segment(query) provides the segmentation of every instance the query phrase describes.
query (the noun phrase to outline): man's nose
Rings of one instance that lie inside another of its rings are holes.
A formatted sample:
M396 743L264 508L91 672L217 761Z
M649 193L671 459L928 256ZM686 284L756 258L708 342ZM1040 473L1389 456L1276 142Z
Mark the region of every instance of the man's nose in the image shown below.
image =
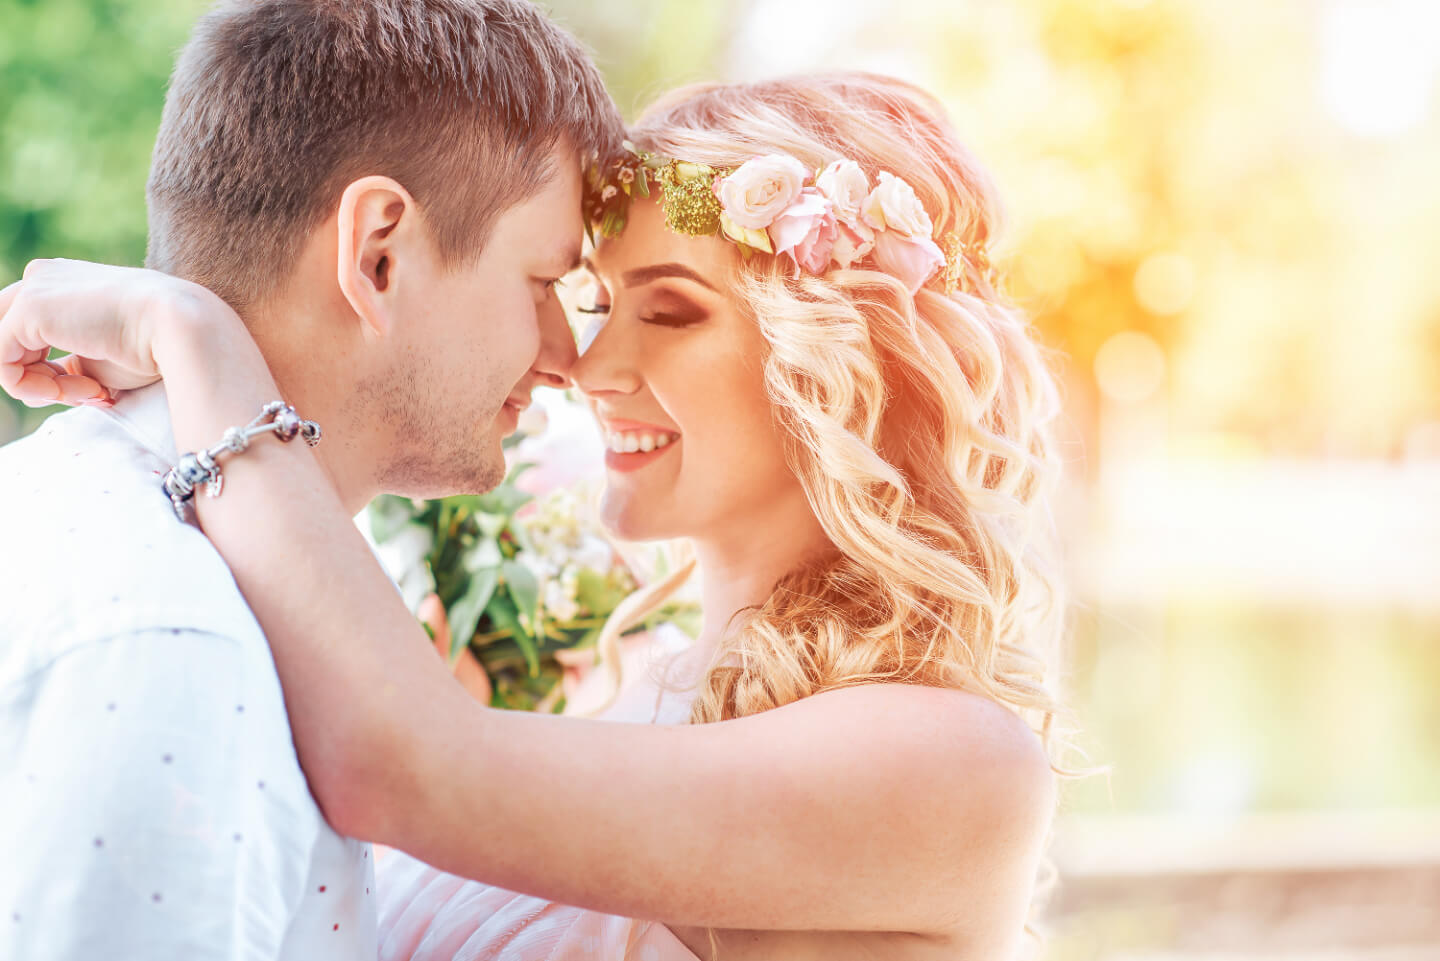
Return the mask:
M578 358L575 340L563 308L555 297L550 297L539 310L540 348L534 367L537 385L564 389L572 384L571 372Z

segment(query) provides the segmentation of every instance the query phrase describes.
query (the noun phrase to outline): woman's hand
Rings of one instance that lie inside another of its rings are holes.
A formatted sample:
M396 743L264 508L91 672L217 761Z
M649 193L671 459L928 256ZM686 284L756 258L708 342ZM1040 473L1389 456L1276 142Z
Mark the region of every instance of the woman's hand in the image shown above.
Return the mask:
M0 292L0 388L31 407L57 403L109 405L116 392L144 386L161 378L155 347L169 325L182 320L240 324L238 316L220 298L201 286L156 271L67 260L39 260L29 263L23 279ZM51 349L67 350L71 355L55 362L48 360Z

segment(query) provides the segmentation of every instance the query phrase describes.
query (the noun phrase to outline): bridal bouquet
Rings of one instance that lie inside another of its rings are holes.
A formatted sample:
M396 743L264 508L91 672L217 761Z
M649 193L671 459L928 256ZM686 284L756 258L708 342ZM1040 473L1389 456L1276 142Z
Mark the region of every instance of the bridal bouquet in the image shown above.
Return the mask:
M592 648L610 614L637 586L636 577L571 490L560 488L536 497L515 484L531 465L520 464L500 487L487 493L423 501L389 495L379 498L369 510L373 538L412 609L420 613L437 598L449 624L449 649L441 651L467 688L493 706L516 709L558 711L564 706L561 683L568 652ZM634 631L667 621L684 624L698 613L693 603L675 602L659 609Z

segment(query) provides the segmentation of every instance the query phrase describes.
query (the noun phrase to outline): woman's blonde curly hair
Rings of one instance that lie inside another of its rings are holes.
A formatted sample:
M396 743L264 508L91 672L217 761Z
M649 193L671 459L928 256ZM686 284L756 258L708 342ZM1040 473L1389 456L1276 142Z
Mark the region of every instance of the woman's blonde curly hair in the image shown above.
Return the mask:
M1018 712L1049 743L1057 705L1046 684L1047 661L1064 623L1049 500L1059 469L1051 427L1058 411L1058 390L1024 315L996 294L973 263L963 290L945 294L938 278L913 296L898 278L874 269L833 270L821 278L799 275L784 257L742 259L736 254L737 291L768 344L764 379L788 445L787 457L835 551L787 574L764 603L736 618L700 683L690 719L698 724L754 714L827 690L875 682L898 682L973 690ZM748 84L706 84L677 89L649 107L630 134L639 149L719 168L736 166L757 155L788 152L814 171L841 157L858 162L872 180L887 170L911 184L942 237L956 233L970 250L985 250L999 221L995 191L933 98L906 82L866 73L836 73ZM607 630L606 647L684 577L684 570L634 597Z

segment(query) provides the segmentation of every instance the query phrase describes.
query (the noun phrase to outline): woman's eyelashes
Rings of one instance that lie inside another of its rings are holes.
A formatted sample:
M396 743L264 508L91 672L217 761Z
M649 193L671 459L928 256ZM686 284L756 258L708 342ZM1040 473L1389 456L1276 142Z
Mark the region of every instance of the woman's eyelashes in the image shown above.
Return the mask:
M693 326L706 319L707 313L702 307L687 298L681 297L667 291L662 291L640 303L637 316L642 323L673 328L683 328Z
M697 311L671 308L669 309L657 309L641 313L638 319L643 323L666 327L681 328L692 326L706 319L706 313ZM577 311L583 314L604 316L609 314L611 310L610 304L596 304L592 306L577 306Z
M676 328L683 328L693 326L705 319L703 314L697 315L667 312L654 312L640 316L641 322L653 325Z

